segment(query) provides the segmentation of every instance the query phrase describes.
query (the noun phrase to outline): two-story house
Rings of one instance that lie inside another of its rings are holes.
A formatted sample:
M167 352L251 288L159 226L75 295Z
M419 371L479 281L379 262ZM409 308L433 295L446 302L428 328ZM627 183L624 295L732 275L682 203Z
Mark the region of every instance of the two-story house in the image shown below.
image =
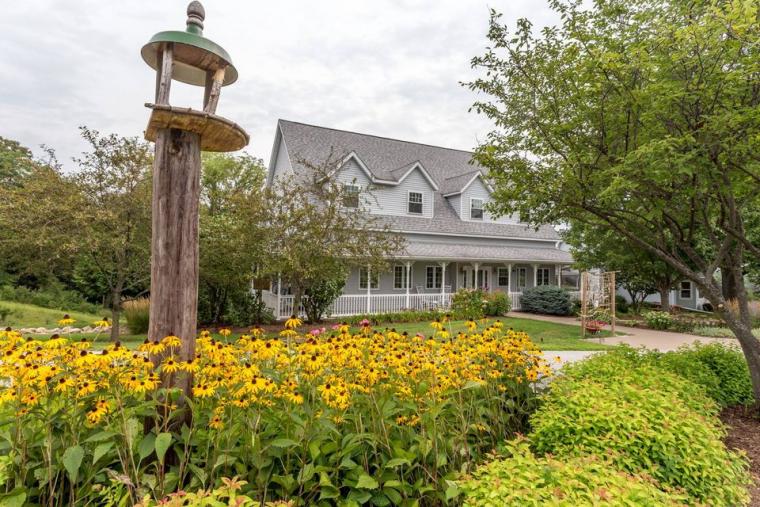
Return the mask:
M452 292L462 288L480 288L487 291L504 291L511 295L514 309L519 309L520 295L525 288L546 284L567 285L574 290L577 277L567 270L572 262L572 256L562 248L559 234L551 227L528 227L515 217L493 217L485 208L492 194L485 171L472 162L472 152L445 148L288 121L278 120L267 179L269 186L275 179L297 177L307 169L298 161L321 162L336 153L347 154L332 176L356 195L356 199L347 199L345 205L377 216L379 222L404 236L407 244L404 253L395 257L391 269L383 273L373 273L367 268L354 269L349 274L343 294L333 306L332 316L396 311L414 308L449 307ZM280 318L293 313L292 296L275 282L266 299ZM361 198L371 188L372 199Z

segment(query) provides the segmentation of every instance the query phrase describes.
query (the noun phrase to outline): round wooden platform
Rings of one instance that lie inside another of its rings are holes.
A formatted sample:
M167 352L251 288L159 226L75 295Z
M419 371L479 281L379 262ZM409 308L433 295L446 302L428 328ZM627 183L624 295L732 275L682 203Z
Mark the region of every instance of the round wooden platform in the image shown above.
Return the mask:
M184 108L167 105L145 103L145 106L152 109L152 111L145 134L146 139L154 142L159 129L172 128L193 132L199 134L201 138L201 150L215 152L230 152L239 150L245 147L249 141L249 135L237 124L223 117L189 108Z

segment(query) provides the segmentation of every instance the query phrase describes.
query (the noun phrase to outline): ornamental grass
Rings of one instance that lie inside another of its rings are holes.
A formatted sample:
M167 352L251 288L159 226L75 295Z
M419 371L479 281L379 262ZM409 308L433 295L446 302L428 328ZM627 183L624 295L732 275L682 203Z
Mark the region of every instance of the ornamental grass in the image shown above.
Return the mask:
M525 427L534 408L536 381L551 371L528 335L503 328L501 322L470 322L468 333L452 334L445 322L433 322L429 337L341 325L332 331L299 333L299 320L290 319L280 338L268 338L259 330L220 342L205 332L196 340L196 357L186 362L178 358L180 340L173 336L146 342L134 351L116 343L96 352L89 341L71 341L63 337L45 340L26 339L14 331L0 332L0 446L0 488L29 502L47 505L120 505L161 498L174 492L203 490L221 486L224 477L239 477L243 493L258 502L286 501L293 505L350 505L371 502L375 505L438 505L457 492L452 479L469 470L500 443ZM162 388L161 377L168 373L191 380L192 398L177 408L178 391ZM180 427L173 418L158 414L180 414L183 405L191 414ZM157 365L150 358L164 356Z

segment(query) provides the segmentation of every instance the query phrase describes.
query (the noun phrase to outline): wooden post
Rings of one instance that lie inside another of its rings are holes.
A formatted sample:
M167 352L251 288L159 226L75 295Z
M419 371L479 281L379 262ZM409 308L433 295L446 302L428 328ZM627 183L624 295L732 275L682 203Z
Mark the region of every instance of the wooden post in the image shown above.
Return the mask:
M173 43L166 43L163 48L158 54L158 62L156 79L155 104L169 104L169 99L173 69Z
M153 171L151 271L151 294L149 336L151 340L160 340L169 335L177 336L182 340L177 360L186 361L194 358L197 327L198 261L198 228L201 160L199 134L177 129L161 129L156 140ZM188 374L162 374L162 388L178 387L185 393L190 393L192 377ZM163 358L153 357L154 365ZM176 403L181 407L183 399Z
M218 68L213 74L209 84L210 70L207 73L206 87L204 97L204 111L213 114L215 113L218 102L221 89L225 74L225 68Z

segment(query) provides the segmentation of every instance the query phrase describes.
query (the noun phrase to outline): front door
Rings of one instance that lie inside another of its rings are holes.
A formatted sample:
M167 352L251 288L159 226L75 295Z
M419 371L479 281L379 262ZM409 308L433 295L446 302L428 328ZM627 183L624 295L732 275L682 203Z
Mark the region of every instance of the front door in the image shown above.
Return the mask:
M477 270L476 281L476 288L486 291L489 291L491 286L490 279L490 268L481 268Z

